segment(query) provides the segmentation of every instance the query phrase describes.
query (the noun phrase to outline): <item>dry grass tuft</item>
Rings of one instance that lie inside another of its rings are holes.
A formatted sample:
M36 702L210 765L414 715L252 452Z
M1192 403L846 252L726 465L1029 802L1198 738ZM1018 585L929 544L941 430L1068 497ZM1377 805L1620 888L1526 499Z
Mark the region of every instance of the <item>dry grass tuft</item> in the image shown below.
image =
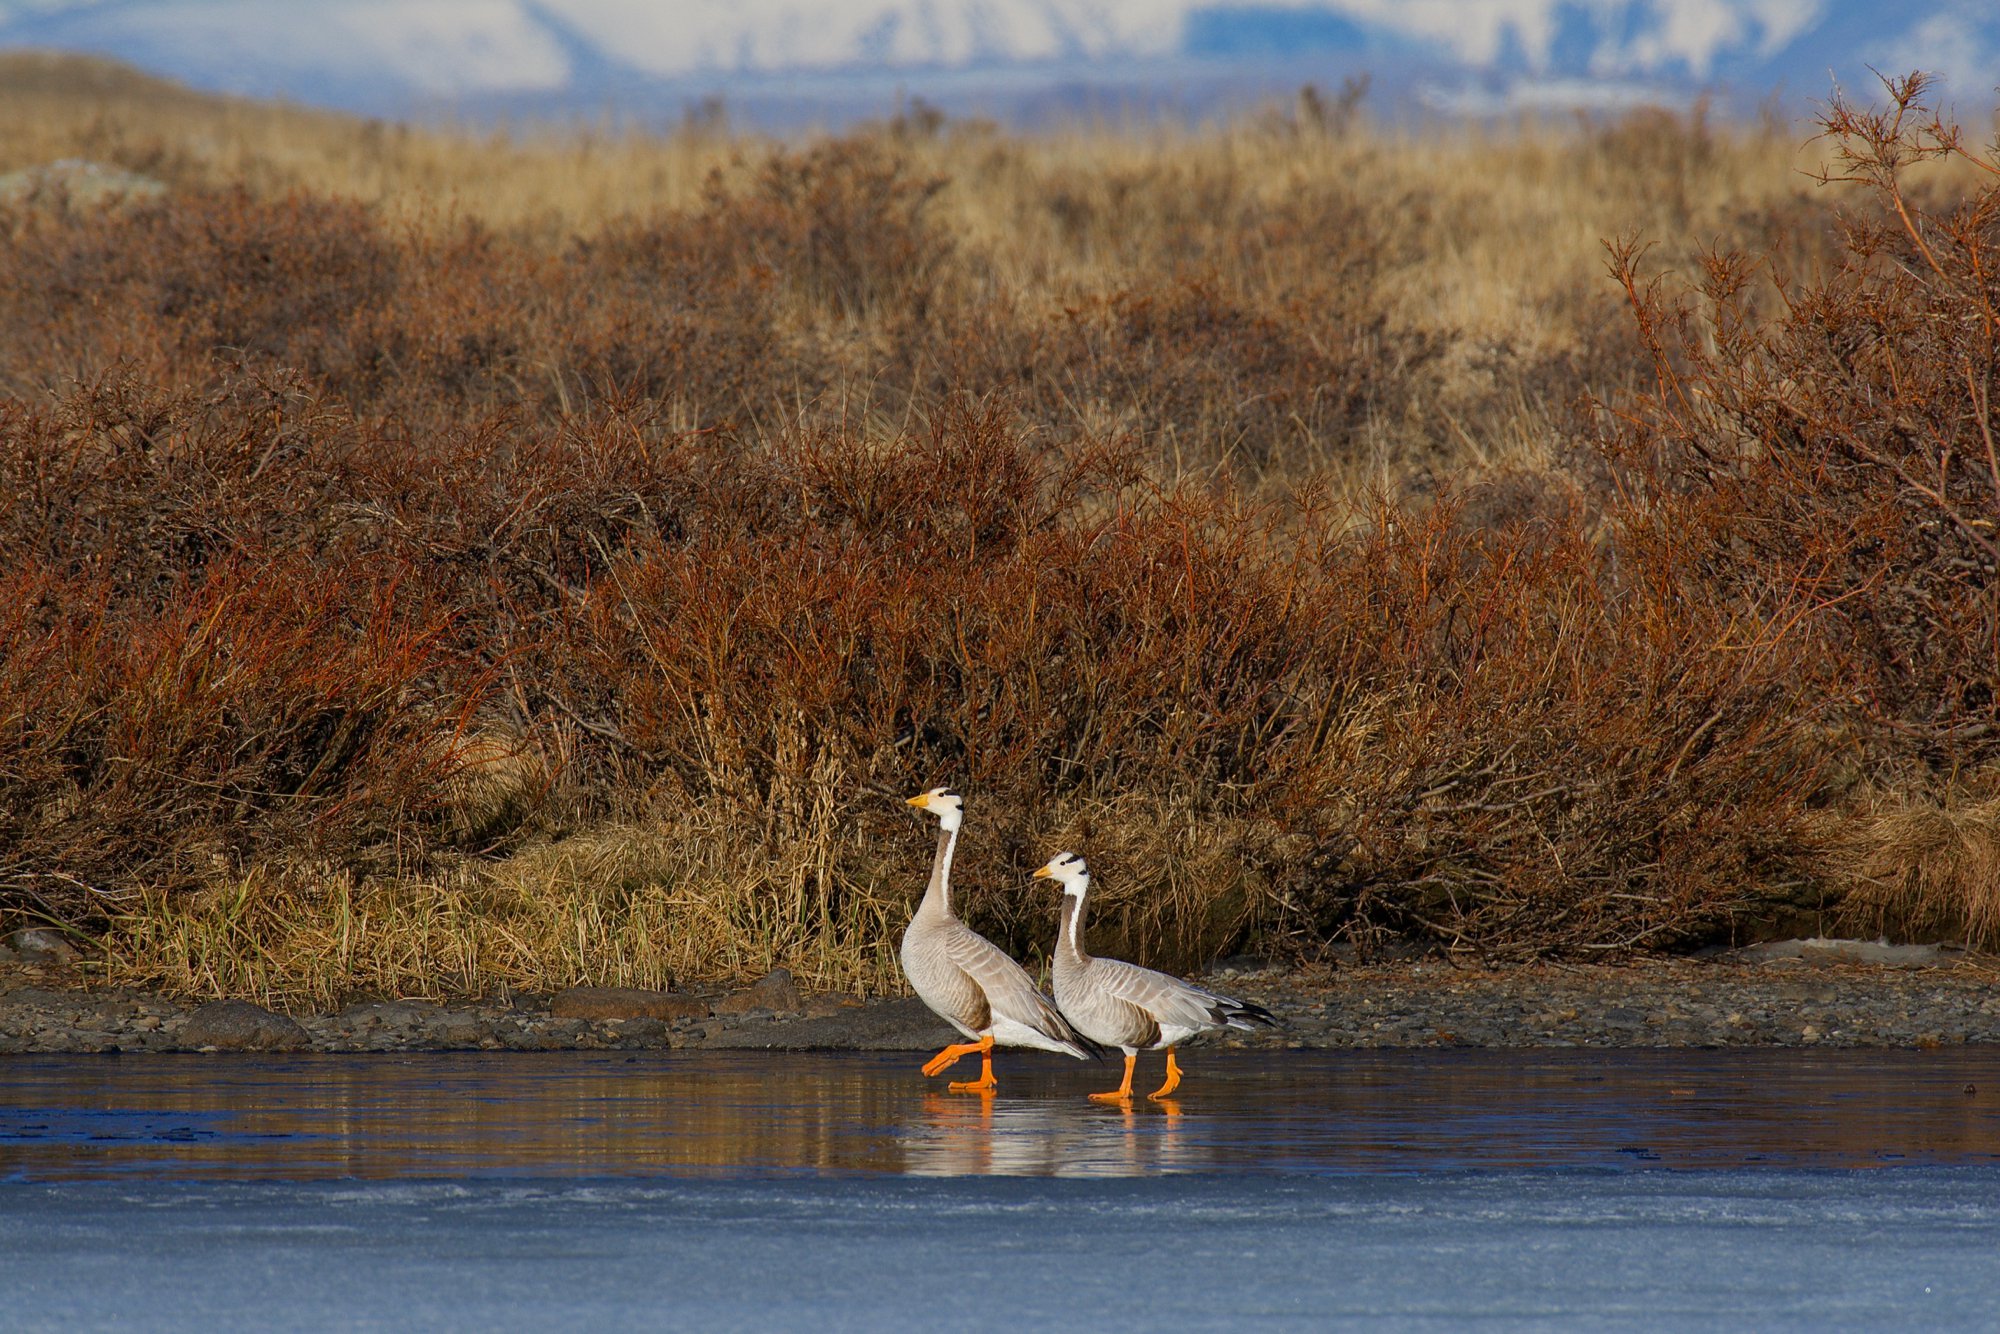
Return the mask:
M1843 820L1830 855L1833 877L1844 887L1839 918L1854 930L1904 939L1957 941L1973 948L2000 948L2000 799L1924 802L1888 797L1852 820Z
M608 824L556 841L536 843L498 860L466 862L447 874L357 880L323 866L263 867L192 892L150 894L112 918L106 971L124 981L189 996L246 996L271 1003L327 1008L362 994L445 999L505 988L540 993L585 984L666 989L756 975L784 965L810 986L891 988L898 978L894 946L913 896L869 877L871 863L851 852L841 865L829 861L827 841L745 842L745 834L693 811L671 827ZM842 905L829 919L821 914L836 899Z
M492 848L520 828L545 801L558 769L531 738L495 732L451 741L455 762L452 772L440 783L438 801L449 835L463 847Z

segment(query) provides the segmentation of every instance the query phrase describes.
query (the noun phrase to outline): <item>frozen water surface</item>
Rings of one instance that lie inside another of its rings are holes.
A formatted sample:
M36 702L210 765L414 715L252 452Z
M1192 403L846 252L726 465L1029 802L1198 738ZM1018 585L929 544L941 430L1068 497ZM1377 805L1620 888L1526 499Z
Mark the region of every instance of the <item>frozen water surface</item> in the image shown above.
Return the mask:
M1105 1325L1442 1328L1993 1328L2000 1305L2000 1051L1194 1053L1178 1105L1112 1109L1081 1100L1106 1074L1062 1059L1009 1055L997 1099L945 1094L906 1057L671 1053L334 1057L14 1057L0 1064L0 1323L9 1328L970 1328Z

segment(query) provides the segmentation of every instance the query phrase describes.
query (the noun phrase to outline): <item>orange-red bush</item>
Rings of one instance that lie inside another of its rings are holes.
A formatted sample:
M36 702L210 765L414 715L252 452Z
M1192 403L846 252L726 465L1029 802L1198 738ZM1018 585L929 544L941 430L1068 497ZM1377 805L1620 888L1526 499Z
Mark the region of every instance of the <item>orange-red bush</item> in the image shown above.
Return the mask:
M126 900L138 889L194 886L252 860L364 858L421 820L481 687L451 671L442 642L449 616L411 596L394 569L375 563L343 565L236 551L193 578L174 581L143 600L121 596L105 581L36 564L14 565L0 586L0 841L0 901L76 917Z
M972 791L984 834L1025 865L1053 810L1140 809L1193 824L1275 899L1249 898L1227 932L1261 921L1312 943L1342 932L1412 929L1501 952L1666 943L1719 929L1733 907L1788 878L1788 834L1813 777L1797 750L1802 713L1778 707L1792 662L1783 652L1724 653L1733 627L1658 590L1619 586L1600 552L1565 519L1510 534L1467 535L1448 511L1383 514L1358 538L1320 512L1145 482L1124 454L1038 448L1005 408L958 403L901 442L809 428L764 448L715 432L676 436L645 415L610 413L540 427L504 418L419 440L315 402L298 384L253 380L164 396L125 383L77 393L57 413L13 413L0 434L0 469L27 499L0 527L0 558L35 573L5 647L12 800L30 862L14 885L180 883L192 859L388 844L412 866L443 837L428 809L467 730L499 728L569 763L556 785L572 818L701 806L753 827L805 802L829 803L843 825L897 838L884 796L947 780ZM1178 964L1230 941L1198 926L1205 904L1162 909L1141 951ZM1115 877L1141 853L1103 825L1098 858Z
M1687 596L1819 641L1823 652L1798 684L1803 697L1855 703L1881 761L1947 773L2000 760L2000 428L1991 398L2000 352L2000 182L1942 210L1922 207L1905 181L1912 163L1949 157L2000 178L2000 163L1967 152L1956 130L1923 108L1924 79L1891 83L1886 107L1866 111L1837 100L1825 123L1841 147L1840 179L1870 186L1873 207L1845 219L1846 254L1835 271L1788 286L1781 318L1757 319L1752 257L1714 255L1702 295L1712 312L1701 320L1637 278L1635 252L1621 248L1616 257L1657 368L1657 388L1626 414L1615 448L1644 478L1652 507L1642 521L1700 543Z

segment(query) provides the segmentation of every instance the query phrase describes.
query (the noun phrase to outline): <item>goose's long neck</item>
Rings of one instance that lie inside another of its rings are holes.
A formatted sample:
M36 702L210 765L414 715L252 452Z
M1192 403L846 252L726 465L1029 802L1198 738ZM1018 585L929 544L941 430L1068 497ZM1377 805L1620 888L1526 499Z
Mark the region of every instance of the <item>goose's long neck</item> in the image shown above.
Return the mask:
M1086 885L1065 888L1057 951L1074 961L1083 962L1089 959L1082 943Z
M940 830L938 845L929 882L918 912L938 916L951 916L948 881L958 830L947 827Z

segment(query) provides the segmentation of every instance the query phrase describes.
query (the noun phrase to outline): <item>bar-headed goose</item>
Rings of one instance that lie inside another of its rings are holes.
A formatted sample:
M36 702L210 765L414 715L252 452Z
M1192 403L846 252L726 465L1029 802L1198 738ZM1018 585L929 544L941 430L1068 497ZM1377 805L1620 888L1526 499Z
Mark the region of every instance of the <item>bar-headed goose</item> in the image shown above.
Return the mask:
M1089 956L1083 949L1082 931L1089 876L1082 857L1061 851L1033 875L1058 881L1064 892L1061 922L1052 964L1055 1003L1077 1032L1094 1043L1122 1048L1125 1056L1124 1076L1119 1090L1089 1095L1097 1101L1129 1102L1137 1051L1166 1048L1166 1082L1149 1097L1162 1100L1175 1090L1183 1077L1172 1048L1198 1034L1232 1028L1277 1027L1278 1020L1262 1007L1207 991L1174 977L1126 962Z
M927 890L901 940L900 961L908 979L921 1000L970 1040L948 1046L923 1066L925 1075L936 1075L975 1051L983 1057L980 1080L950 1084L952 1090L985 1092L995 1087L991 1056L994 1045L1036 1048L1086 1058L1090 1054L1053 1004L1039 992L1029 975L996 946L963 924L953 913L949 901L949 872L963 813L963 797L944 787L910 798L907 802L940 817L940 838Z

